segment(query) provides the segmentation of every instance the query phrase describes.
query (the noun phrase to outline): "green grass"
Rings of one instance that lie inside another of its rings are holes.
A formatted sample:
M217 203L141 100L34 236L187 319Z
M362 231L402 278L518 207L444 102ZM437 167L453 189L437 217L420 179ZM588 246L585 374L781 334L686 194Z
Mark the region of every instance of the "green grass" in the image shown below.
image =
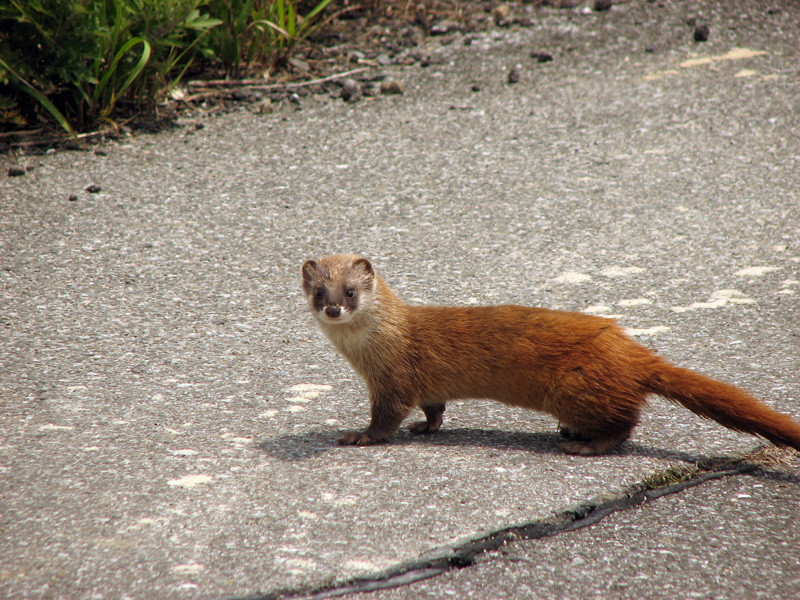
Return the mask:
M664 471L653 474L645 478L641 483L643 489L649 490L684 482L696 476L699 472L698 466L672 466Z
M147 106L160 101L198 61L220 64L231 76L237 77L255 64L274 66L282 61L295 44L310 34L318 23L318 17L332 0L322 0L301 17L293 0L4 0L0 5L0 130L37 126L43 120L56 123L71 135L106 124L114 125L119 106Z
M298 14L294 3L289 0L219 0L219 15L224 23L212 33L213 46L219 53L219 57L230 76L237 78L253 64L257 63L274 67L281 64L296 43L310 35L318 24L317 16L330 4L331 0L322 0L307 13L304 17Z

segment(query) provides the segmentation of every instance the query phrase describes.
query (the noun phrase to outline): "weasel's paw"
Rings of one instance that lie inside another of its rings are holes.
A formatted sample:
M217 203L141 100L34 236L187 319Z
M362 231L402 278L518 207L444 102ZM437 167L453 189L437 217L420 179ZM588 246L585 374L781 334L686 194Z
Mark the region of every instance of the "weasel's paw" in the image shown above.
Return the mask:
M351 445L362 446L378 444L384 442L386 439L377 439L365 431L363 432L352 432L344 435L338 439L338 444L343 445Z
M413 423L408 427L409 431L413 434L430 434L435 433L439 430L439 426L433 426L426 421L421 421Z
M582 441L576 440L564 441L559 444L564 451L570 454L582 455L587 456L605 454L615 448L629 438L632 428L615 432L604 436Z
M594 448L590 442L572 441L567 441L559 444L561 449L568 454L576 455L589 456L599 454Z

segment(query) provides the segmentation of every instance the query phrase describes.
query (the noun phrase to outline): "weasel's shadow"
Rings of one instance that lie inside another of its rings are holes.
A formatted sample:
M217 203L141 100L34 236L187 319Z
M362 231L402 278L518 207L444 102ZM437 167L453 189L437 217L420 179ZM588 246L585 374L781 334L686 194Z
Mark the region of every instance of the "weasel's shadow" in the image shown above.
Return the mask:
M396 445L414 445L452 447L485 447L501 450L521 450L544 455L563 455L562 451L558 444L563 438L556 432L513 432L489 429L448 428L431 435L415 435L405 430L399 431L389 444ZM336 441L345 431L317 430L301 434L285 434L259 443L258 447L269 455L282 461L293 462L305 461L328 452L345 452L354 450L352 446L339 446ZM715 457L711 457L655 448L632 442L626 442L608 455L635 455L661 459L676 460L692 464L715 460ZM381 445L372 447L378 452ZM583 457L588 460L598 457Z

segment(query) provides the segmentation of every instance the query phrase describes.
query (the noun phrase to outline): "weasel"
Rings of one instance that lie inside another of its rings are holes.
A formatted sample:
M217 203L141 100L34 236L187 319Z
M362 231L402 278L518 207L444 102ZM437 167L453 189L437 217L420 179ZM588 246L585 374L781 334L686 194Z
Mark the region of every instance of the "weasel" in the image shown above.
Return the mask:
M674 365L627 336L614 320L586 314L520 306L456 307L410 306L396 296L366 258L353 255L335 255L302 264L302 285L310 308L324 333L367 383L371 408L371 422L364 431L349 433L337 440L344 445L369 445L388 441L415 407L420 407L426 419L409 427L414 434L433 434L441 428L446 400L468 398L491 398L507 404L550 413L563 425L561 447L571 454L592 455L608 452L629 438L650 393L660 394L703 417L712 419L728 428L763 437L777 445L800 449L800 423L774 410L741 389Z

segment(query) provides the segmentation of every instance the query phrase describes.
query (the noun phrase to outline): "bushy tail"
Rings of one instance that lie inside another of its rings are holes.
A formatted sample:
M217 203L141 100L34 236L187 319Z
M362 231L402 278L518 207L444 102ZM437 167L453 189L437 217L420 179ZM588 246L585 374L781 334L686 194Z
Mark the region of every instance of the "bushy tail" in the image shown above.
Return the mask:
M732 385L712 379L690 370L674 366L664 361L659 361L654 365L647 382L649 391L659 394L682 405L699 416L711 419L730 429L763 437L778 446L788 446L800 451L800 425L790 417L774 410L746 392Z

